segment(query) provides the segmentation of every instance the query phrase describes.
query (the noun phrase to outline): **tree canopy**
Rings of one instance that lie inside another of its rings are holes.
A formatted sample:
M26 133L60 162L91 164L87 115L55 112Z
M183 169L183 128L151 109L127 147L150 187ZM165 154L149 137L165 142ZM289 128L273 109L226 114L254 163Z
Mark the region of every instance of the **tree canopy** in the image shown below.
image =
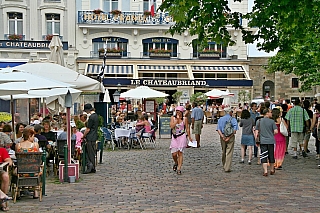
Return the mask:
M176 23L169 31L172 35L176 33L180 34L189 29L190 35L198 35L198 40L204 44L209 40L226 44L231 45L235 43L232 39L227 27L241 30L244 43L252 43L256 41L258 49L268 52L278 50L277 54L269 59L267 70L271 72L281 71L287 74L292 73L298 76L302 85L301 90L310 90L313 86L320 85L319 77L320 59L320 0L302 0L298 1L286 0L255 0L252 11L246 14L231 10L228 5L228 0L165 0L159 9L167 11L173 16ZM244 19L248 20L248 27L244 27L241 23ZM257 32L253 35L250 28L257 28Z

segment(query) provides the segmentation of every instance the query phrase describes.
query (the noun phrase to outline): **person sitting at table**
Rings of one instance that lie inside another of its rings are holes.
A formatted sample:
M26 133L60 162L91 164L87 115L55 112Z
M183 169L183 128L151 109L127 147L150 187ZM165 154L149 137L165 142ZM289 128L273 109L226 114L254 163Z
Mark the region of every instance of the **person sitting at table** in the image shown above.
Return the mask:
M30 152L35 151L33 152L38 152L39 150L39 144L34 142L35 134L37 133L33 130L35 129L28 128L25 128L23 132L22 139L20 142L21 143L17 143L15 149L16 152L22 152L26 150Z
M6 148L8 150L9 150L12 144L12 137L11 139L12 133L12 129L10 125L9 124L5 124L3 128L3 132L0 133L1 135L2 133L2 138L0 135L0 146ZM5 134L6 135L8 136L6 138ZM4 133L5 135L3 135Z
M50 125L50 121L48 120L44 120L43 123L43 132L42 130L41 135L45 136L48 141L48 142L52 142L56 141L56 134L52 131L51 130Z
M23 131L26 126L24 123L19 123L15 126L16 128L15 129L16 133L16 137L14 138L18 139L16 138L21 138L22 136Z
M20 143L16 144L16 148L15 151L18 152L39 152L39 144L34 142L34 140L36 132L35 133L34 129L29 128L25 128L22 135L23 139ZM39 198L39 190L35 190L34 193L33 198L35 199ZM19 195L18 196L19 198Z
M123 122L123 121L122 117L118 116L116 122L115 121L115 126L116 128L120 128Z
M148 118L147 114L144 115L140 117L140 122L137 122L136 125L136 131L138 131L137 136L140 137L141 135L139 134L141 129L143 129L144 127L145 131L144 129L144 133L150 133L151 131L151 126L148 120ZM137 130L137 126L138 128L140 125L140 130ZM141 127L142 125L142 128Z
M13 199L5 194L9 193L8 192L10 179L9 181L9 173L3 170L1 171L0 172L0 177L1 185L0 198L3 202L0 201L1 205L0 204L0 209L3 211L8 211L9 209L10 208L6 207L5 201L8 200ZM0 163L3 163L8 162L10 167L13 163L6 149L1 147L0 150Z
M71 123L71 128L72 128L71 132L76 136L76 142L75 147L76 151L75 156L76 159L80 160L80 157L82 149L83 133L79 131L78 131L77 127L75 123Z
M64 127L64 131L61 133L60 134L57 139L58 140L67 140L67 126L65 123ZM74 134L71 135L71 140L76 140L76 135Z

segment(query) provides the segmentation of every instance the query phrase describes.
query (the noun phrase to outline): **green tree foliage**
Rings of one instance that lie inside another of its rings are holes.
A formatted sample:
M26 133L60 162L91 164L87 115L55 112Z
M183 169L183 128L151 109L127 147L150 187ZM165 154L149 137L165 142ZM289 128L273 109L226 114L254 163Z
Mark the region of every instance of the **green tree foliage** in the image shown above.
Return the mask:
M180 98L183 94L183 92L182 91L178 91L176 92L172 95L173 99L177 102L175 103L179 103L180 99Z
M319 76L320 60L320 0L302 0L298 1L288 0L255 0L252 12L246 14L242 14L237 12L231 12L227 0L165 0L159 9L168 11L177 23L168 30L172 34L176 33L180 34L189 29L191 35L198 35L199 41L203 45L210 40L230 45L234 44L229 32L226 27L227 25L235 29L240 29L243 35L243 40L247 43L257 42L257 47L261 50L268 52L276 50L279 52L274 56L270 58L267 69L270 73L280 71L288 74L293 73L298 76L302 86L301 90L305 91L316 85L320 85ZM240 18L247 19L249 28L256 28L257 32L254 34L247 28L240 25Z
M227 25L233 26L235 28L240 29L240 18L241 14L237 12L232 12L228 6L228 0L201 0L203 1L195 0L165 0L160 7L160 9L168 12L174 19L176 23L174 26L170 27L169 31L172 35L177 33L181 34L188 30L192 36L197 35L201 44L206 44L209 40L230 45L235 43L232 39L227 29Z
M196 102L199 104L197 105L205 104L206 102L207 97L204 93L200 92L198 92L193 94L192 94L190 98L190 101L191 103Z
M245 90L240 90L242 91L239 91L238 96L238 100L239 104L240 102L247 103L251 100L251 96L250 92L249 92Z

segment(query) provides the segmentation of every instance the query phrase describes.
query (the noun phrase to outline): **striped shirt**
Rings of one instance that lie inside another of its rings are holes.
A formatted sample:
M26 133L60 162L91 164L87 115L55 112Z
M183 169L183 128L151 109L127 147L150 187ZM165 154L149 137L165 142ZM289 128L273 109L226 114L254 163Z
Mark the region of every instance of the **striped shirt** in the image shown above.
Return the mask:
M309 116L306 110L302 108L303 107L297 105L289 110L284 118L290 121L290 128L291 132L296 132L300 133L303 132L304 121L305 121L309 120Z

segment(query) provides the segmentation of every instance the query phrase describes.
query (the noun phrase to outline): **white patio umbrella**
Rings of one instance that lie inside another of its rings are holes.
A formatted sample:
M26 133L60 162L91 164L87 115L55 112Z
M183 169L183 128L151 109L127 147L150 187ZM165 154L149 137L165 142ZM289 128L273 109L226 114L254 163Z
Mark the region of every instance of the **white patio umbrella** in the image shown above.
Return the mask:
M63 52L63 46L58 34L54 34L51 41L49 45L50 50L51 50L49 58L49 60L53 61L62 66L65 66Z
M227 106L231 106L231 95L227 95L229 96L224 96L223 99L222 105ZM231 94L233 93L230 93L228 89L226 91L227 93Z
M14 69L15 69L41 76L51 79L74 85L73 88L80 90L84 92L102 92L105 90L104 89L98 81L91 78L83 75L75 71L57 64L45 62L37 62L33 63L28 63L14 67Z
M110 103L111 101L108 89L105 89L103 102Z
M130 90L120 94L120 97L125 98L139 99L146 98L150 98L165 97L169 95L162 92L155 90L152 89L147 86L140 86L138 87Z
M204 94L207 95L209 97L219 97L231 95L233 93L225 92L227 91L222 91L218 89L212 89L212 90Z
M8 92L3 92L2 95L11 95L10 100L11 98L11 108L12 118L13 116L14 112L13 111L13 98L12 93L17 90L26 91L30 92L33 90L49 90L53 88L67 88L72 86L74 85L72 85L57 81L48 79L43 77L28 73L27 73L22 72L14 70L4 69L0 71L0 79L11 78L19 80L23 80L26 82L12 82L4 83L0 85L0 91L5 91L7 90ZM13 132L14 130L14 123L12 124ZM11 93L7 93L10 91L11 91ZM18 93L13 93L16 94L20 94ZM12 123L14 120L12 119Z

